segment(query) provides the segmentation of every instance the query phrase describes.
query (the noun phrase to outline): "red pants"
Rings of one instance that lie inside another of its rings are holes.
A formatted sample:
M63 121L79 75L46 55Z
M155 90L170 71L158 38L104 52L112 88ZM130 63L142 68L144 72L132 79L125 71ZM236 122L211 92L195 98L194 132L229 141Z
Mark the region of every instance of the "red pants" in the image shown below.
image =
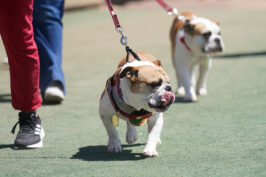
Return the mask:
M0 33L7 53L10 70L12 104L15 109L25 112L29 112L35 110L41 106L41 99L39 91L39 72L40 70L38 52L37 47L34 40L32 22L33 0L0 0Z

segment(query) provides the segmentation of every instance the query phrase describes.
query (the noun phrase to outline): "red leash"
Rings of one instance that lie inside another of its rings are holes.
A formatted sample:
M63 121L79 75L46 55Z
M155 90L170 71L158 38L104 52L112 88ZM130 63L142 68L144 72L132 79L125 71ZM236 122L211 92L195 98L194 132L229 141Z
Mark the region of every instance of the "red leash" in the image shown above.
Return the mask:
M119 32L121 34L121 38L120 41L123 46L125 46L126 52L127 52L126 61L127 63L129 60L129 54L131 54L135 59L140 61L141 60L137 54L127 45L128 43L126 35L123 33L123 29L119 22L118 18L112 6L111 0L105 0L105 2L109 10L110 14L111 15L117 32Z
M120 33L122 37L121 37L120 41L122 45L127 46L127 37L124 35L123 30L123 29L120 24L117 16L112 6L112 4L110 0L105 0L105 2L109 10L111 16L113 20L116 30L116 31Z
M120 28L121 27L117 16L114 10L113 9L112 4L110 0L105 0L105 2L109 10L110 14L112 17L114 24L116 28Z
M175 8L173 8L167 4L162 0L156 0L168 13L168 15L172 15L176 16L179 20L181 20L185 22L186 21L186 17L185 17L179 13L179 11Z
M157 1L168 13L172 13L173 12L173 8L168 5L162 0L157 0Z

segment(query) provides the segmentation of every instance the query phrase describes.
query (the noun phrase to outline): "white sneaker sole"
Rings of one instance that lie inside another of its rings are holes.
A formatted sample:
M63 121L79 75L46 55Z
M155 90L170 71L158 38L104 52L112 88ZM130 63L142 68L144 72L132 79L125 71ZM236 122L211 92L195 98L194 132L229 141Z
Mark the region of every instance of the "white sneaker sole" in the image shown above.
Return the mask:
M55 87L48 87L46 91L45 92L44 97L44 101L47 103L59 103L63 101L64 99L64 95L63 90L62 92L59 88Z
M64 99L64 98L59 96L53 95L45 95L44 100L45 102L50 103L58 103L63 101Z
M14 145L14 150L25 149L29 149L42 148L43 146L43 141L42 141L45 136L45 133L42 127L41 131L40 136L41 141L35 144L24 147L22 147Z

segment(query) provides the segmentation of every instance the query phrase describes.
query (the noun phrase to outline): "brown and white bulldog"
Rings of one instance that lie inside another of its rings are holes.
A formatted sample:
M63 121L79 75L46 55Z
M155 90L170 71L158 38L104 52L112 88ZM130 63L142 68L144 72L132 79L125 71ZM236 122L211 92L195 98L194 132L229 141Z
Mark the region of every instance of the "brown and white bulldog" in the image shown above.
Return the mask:
M207 93L206 83L208 70L210 69L212 61L210 55L218 52L222 52L224 48L224 44L221 35L220 28L218 23L205 18L199 17L189 12L180 13L185 17L186 21L175 18L172 25L170 33L171 44L172 48L172 54L173 62L178 82L178 86L177 93L180 95L184 95L184 101L197 101L196 93L200 95L206 95ZM199 66L199 73L198 78L196 84L195 70L196 66Z
M125 58L121 61L114 75L108 79L105 89L100 100L99 111L100 116L109 137L108 144L108 152L115 153L122 151L120 140L115 126L118 126L118 117L125 120L127 123L126 142L130 144L134 143L137 139L138 135L135 127L144 124L147 119L148 129L148 138L146 146L143 152L143 156L159 156L156 150L156 146L160 141L160 136L163 124L163 112L166 111L173 102L175 98L174 94L169 83L169 78L162 68L159 60L157 60L151 55L141 52L137 52L137 53L141 61L137 61L130 55L128 63Z

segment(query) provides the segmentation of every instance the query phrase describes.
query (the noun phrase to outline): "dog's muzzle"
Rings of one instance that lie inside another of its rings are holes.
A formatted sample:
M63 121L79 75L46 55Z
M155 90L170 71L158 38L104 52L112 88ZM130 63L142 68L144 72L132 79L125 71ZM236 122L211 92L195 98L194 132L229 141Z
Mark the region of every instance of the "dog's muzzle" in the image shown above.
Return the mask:
M224 46L222 40L220 38L216 38L214 39L215 45L213 47L205 46L202 48L202 52L205 53L213 53L222 52L224 47L222 46Z
M173 102L174 102L175 98L175 94L171 91L167 91L165 92L157 99L155 104L153 104L149 102L149 107L153 108L154 109L158 112L162 112L166 111Z

